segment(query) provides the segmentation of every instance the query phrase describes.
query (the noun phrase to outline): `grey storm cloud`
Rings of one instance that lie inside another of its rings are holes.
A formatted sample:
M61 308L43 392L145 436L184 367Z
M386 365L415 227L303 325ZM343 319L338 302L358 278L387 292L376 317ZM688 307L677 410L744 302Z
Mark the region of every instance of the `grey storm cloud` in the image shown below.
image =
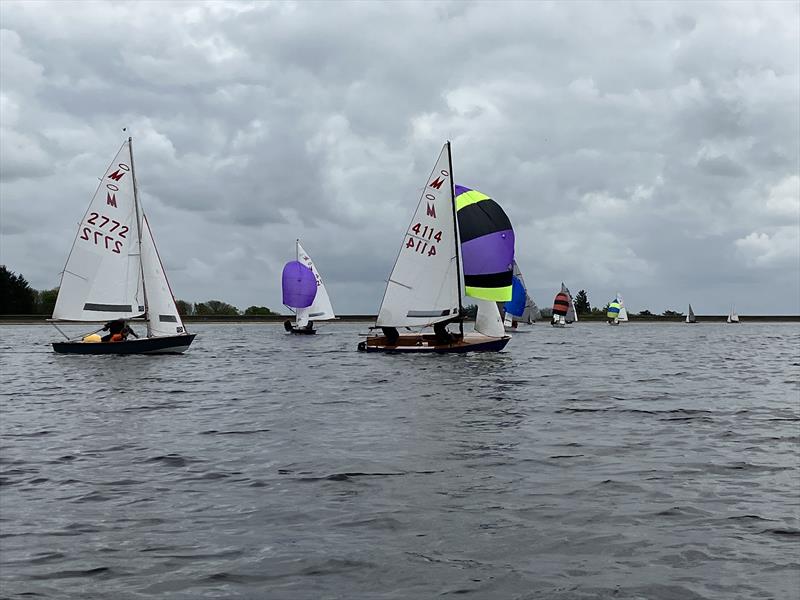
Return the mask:
M798 313L800 302L800 2L681 3L399 2L175 2L113 3L41 1L0 3L0 260L39 288L56 286L78 222L100 177L124 138L123 127L131 131L142 198L176 295L187 300L222 299L243 307L255 304L280 307L280 272L299 236L322 272L337 312L375 312L418 195L445 139L452 140L456 181L487 193L503 205L515 225L518 261L539 305L548 305L563 279L574 292L585 287L593 304L604 304L619 289L632 310L684 309L690 300L698 312L725 312L733 302L741 313Z

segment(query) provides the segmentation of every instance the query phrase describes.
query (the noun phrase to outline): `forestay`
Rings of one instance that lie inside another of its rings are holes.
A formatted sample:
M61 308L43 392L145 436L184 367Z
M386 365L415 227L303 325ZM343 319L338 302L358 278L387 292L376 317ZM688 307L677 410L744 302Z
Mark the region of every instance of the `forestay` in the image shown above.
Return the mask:
M142 270L144 278L144 289L147 301L147 319L148 337L157 337L172 336L184 333L184 326L180 316L159 255L153 237L147 218L143 215L142 224L141 257Z
M330 299L321 277L310 257L298 241L297 244L297 251L298 261L303 264L312 271L316 283L317 289L313 302L305 311L308 320L317 321L335 319L335 315L331 303ZM300 313L298 310L298 321L300 317Z
M448 142L443 148L432 172L426 183L412 220L408 228L396 262L389 278L377 320L377 326L424 326L448 319L459 314L460 304L460 276L456 255L457 233L454 217L454 206L450 168L450 146Z
M126 141L105 173L81 222L63 273L53 316L55 320L89 321L102 321L139 316L145 311L141 274L139 243L130 142Z

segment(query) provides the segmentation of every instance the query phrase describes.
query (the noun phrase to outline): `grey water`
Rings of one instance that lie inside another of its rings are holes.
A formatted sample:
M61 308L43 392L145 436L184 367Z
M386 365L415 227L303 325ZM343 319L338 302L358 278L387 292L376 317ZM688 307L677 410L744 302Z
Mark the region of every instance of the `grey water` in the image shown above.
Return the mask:
M797 598L800 593L800 329L797 324L579 324L560 330L541 323L514 337L504 353L457 356L388 356L356 353L355 348L367 324L325 325L317 336L287 336L279 324L198 325L196 341L185 356L62 356L50 352L58 333L46 326L0 326L0 595L4 598L142 598L397 599L459 596L486 599L666 599Z

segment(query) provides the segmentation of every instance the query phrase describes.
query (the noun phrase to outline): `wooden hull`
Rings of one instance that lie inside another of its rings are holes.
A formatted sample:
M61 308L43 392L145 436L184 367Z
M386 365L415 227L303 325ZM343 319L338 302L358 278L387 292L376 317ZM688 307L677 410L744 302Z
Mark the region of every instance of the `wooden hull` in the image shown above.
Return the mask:
M413 335L401 335L395 345L389 345L386 336L372 336L358 344L358 351L371 352L417 354L434 354L480 352L499 352L505 347L511 338L507 336L496 338L478 335L468 335L449 344L438 344L434 335L420 334Z
M181 335L127 340L119 342L98 342L94 343L74 342L53 342L53 349L56 353L67 354L98 355L160 354L179 354L187 350L197 334L183 334Z

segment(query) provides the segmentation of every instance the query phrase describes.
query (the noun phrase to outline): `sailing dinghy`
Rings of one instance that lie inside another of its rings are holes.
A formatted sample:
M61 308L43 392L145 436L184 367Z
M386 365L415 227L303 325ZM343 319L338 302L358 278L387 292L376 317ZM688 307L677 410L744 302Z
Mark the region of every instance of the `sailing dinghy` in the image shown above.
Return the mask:
M510 301L503 303L498 303L504 319L504 327L507 332L515 332L526 331L518 329L520 323L531 325L537 318L541 318L541 314L537 306L533 300L529 295L521 272L515 260L513 266L512 289L512 297Z
M383 335L372 335L358 345L359 351L415 354L426 353L455 353L502 350L511 338L505 334L496 302L511 300L513 232L505 214L495 202L480 192L453 184L451 149L449 141L444 146L423 191L387 284L375 327L382 330ZM467 294L475 298L478 309L473 333L465 334L463 328L462 280ZM459 333L448 332L446 325L458 323ZM423 333L422 329L433 325L434 334ZM399 333L398 328L412 329L412 333Z
M740 323L740 321L739 317L734 308L732 306L729 314L727 318L727 323Z
M296 260L288 262L284 267L282 277L283 303L295 312L295 324L287 320L286 330L293 334L316 334L312 322L336 319L328 294L321 277L309 255L305 251L296 239Z
M618 325L623 322L627 322L629 320L621 293L617 293L615 299L609 303L607 311L607 321L609 325Z
M562 281L561 290L555 295L552 312L553 312L551 323L552 326L562 328L571 323L578 321L573 299L569 290Z
M688 323L696 323L697 321L695 314L693 311L691 304L689 304L688 311L685 322Z
M64 270L54 311L51 321L68 341L53 343L54 352L69 354L140 354L183 353L197 335L187 333L179 314L147 219L139 203L132 151L132 141L129 137L124 143L104 175L81 222ZM147 337L111 342L95 342L100 336L92 335L73 340L57 327L56 322L94 322L143 318L147 327Z

